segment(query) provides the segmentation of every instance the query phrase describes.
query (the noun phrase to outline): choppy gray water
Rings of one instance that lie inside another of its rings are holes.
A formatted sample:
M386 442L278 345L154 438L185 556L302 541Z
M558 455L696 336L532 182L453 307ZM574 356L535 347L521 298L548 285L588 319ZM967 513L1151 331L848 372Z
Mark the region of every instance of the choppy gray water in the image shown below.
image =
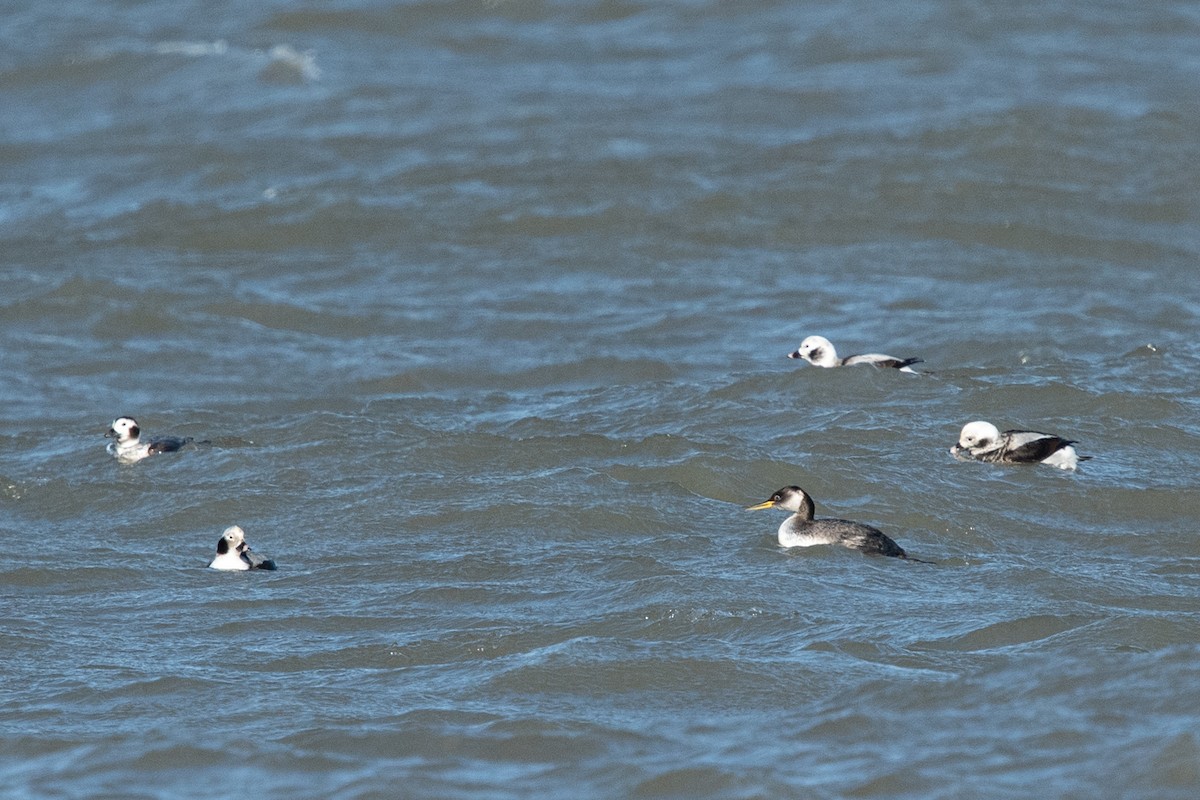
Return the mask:
M0 792L6 797L526 798L531 797L1194 797L1200 794L1200 443L1198 235L1200 14L1192 3L459 2L331 3L12 3L0 21L0 531L6 556L0 570ZM782 515L741 510L790 482L810 490L821 514L871 522L935 567L832 550L780 551L773 538ZM973 418L1070 435L1092 457L1078 473L955 462L946 451ZM924 356L926 375L813 368L783 357L811 332L825 334L844 350ZM105 455L102 433L119 414L134 414L148 433L196 436L212 444L126 467ZM204 568L222 528L236 521L279 572L224 575Z

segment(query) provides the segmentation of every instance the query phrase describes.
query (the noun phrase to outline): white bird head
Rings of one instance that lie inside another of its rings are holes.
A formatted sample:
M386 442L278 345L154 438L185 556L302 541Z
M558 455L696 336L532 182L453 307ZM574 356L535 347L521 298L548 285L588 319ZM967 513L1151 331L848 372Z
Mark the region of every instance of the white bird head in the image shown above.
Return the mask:
M833 367L838 365L839 361L835 348L827 338L817 335L807 337L803 340L797 350L790 354L790 358L801 358L813 365L823 367Z
M136 420L131 417L123 416L114 420L105 435L105 438L115 438L119 444L135 441L139 438L140 432L140 428Z
M999 444L1000 432L995 425L985 421L974 421L965 425L961 430L958 444L960 448L974 452L985 452L996 448Z

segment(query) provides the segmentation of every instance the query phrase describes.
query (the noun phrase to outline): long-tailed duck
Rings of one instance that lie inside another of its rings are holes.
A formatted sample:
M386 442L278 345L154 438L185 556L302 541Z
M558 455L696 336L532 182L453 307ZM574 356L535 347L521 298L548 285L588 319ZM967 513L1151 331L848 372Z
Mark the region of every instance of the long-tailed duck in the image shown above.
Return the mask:
M211 569L234 571L244 571L253 569L276 570L276 562L253 552L245 541L244 530L239 526L235 525L227 528L218 541L216 549L217 556L207 565Z
M857 522L839 519L814 519L815 505L810 496L798 486L791 485L780 489L764 502L751 506L746 510L758 510L778 507L784 510L794 512L778 528L778 541L781 547L807 547L819 545L838 545L872 555L887 556L916 561L921 559L910 558L899 545L876 528Z
M1073 446L1074 442L1055 435L1033 431L1009 430L1001 433L995 425L985 421L975 421L967 424L962 428L957 444L950 449L950 453L959 459L970 459L995 463L1041 463L1069 470L1076 469L1079 461L1087 459L1091 456L1079 456Z
M107 452L124 462L132 463L152 455L180 450L183 446L193 441L191 437L184 438L168 437L146 441L140 438L140 427L134 418L125 416L115 419L104 437L116 439L107 445Z
M787 356L793 359L802 359L815 366L828 368L866 364L882 368L890 368L914 374L911 365L924 362L922 358L899 358L885 354L873 353L852 355L844 358L839 358L835 349L829 340L822 336L813 335L803 340L797 349Z

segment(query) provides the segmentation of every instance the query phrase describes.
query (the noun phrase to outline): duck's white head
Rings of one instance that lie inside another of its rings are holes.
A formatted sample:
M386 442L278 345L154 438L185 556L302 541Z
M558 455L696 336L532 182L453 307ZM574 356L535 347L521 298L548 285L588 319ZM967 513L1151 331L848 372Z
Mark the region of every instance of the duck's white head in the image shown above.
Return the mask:
M236 525L226 528L217 546L217 552L219 556L231 551L236 552L240 552L246 547L244 530Z
M986 452L994 449L1000 445L1000 432L996 426L986 421L974 421L965 425L961 430L958 444L959 448L973 452Z
M797 350L790 354L790 358L801 358L813 365L823 367L831 367L838 366L839 360L835 349L830 341L822 336L815 335L807 337L803 340Z
M118 444L122 445L131 442L136 442L140 434L140 428L136 420L131 417L123 416L114 420L105 435L106 438L115 438Z

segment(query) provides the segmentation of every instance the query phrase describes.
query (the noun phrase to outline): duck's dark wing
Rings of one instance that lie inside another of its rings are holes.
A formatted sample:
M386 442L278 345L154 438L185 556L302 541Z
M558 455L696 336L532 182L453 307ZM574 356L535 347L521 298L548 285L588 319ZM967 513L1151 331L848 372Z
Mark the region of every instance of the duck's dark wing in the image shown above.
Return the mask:
M277 570L275 561L266 558L254 552L247 546L242 549L241 554L243 559L249 564L251 569Z
M922 358L898 358L882 354L868 353L869 354L853 355L842 360L843 367L859 364L869 364L876 367L898 369L918 363L924 363Z
M1008 430L1003 433L1007 443L1003 451L1003 460L1023 462L1039 462L1068 446L1074 444L1074 440L1068 440L1058 436L1031 431Z
M169 437L153 440L149 445L148 453L154 454L179 451L187 444L193 441L193 437L181 438Z

